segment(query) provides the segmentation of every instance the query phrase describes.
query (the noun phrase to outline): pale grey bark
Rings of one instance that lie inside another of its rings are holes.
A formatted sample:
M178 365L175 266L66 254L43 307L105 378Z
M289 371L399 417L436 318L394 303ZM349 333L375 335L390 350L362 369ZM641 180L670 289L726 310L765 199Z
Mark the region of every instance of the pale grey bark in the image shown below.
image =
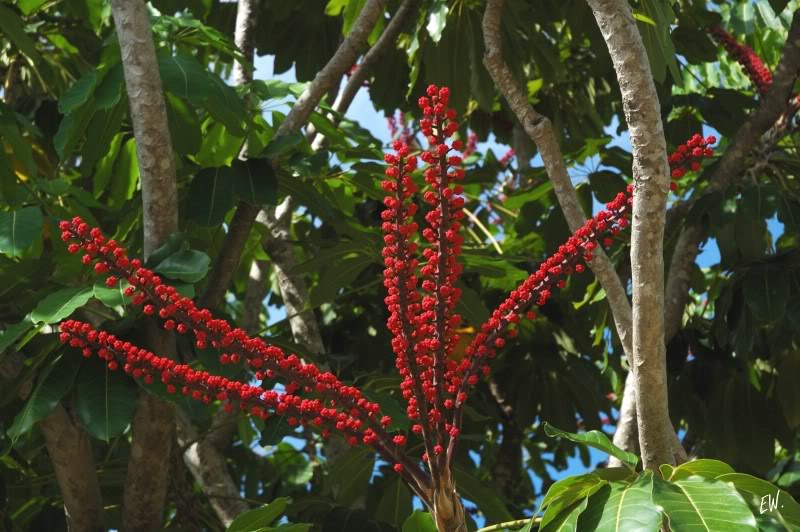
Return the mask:
M588 0L611 56L622 95L624 111L630 134L633 156L634 197L631 251L633 298L633 360L640 448L644 466L652 470L664 463L675 464L674 430L669 419L664 334L664 274L663 245L666 205L669 183L666 143L660 113L660 106L645 50L629 4L626 0Z
M262 211L258 219L267 227L269 234L264 238L263 245L271 259L295 342L303 346L315 355L321 354L325 351L317 320L312 310L306 309L308 298L308 291L303 277L294 271L297 260L291 242L290 231L292 211L291 199L287 197L285 201L273 211Z
M74 420L62 403L58 403L53 411L46 417L37 423L44 437L46 448L51 460L56 479L64 504L64 508L69 529L78 532L94 532L104 530L104 512L96 469L93 459L90 438L81 425ZM19 376L24 367L23 357L18 353L10 353L5 356L0 364L0 375L7 380L14 380ZM32 381L28 381L20 387L18 393L21 399L26 399L32 390ZM63 356L77 356L69 353Z
M143 0L112 0L111 7L119 42L136 145L143 201L144 255L148 256L165 242L168 236L176 231L178 218L175 167L162 87L147 10ZM122 527L127 531L147 531L161 528L168 482L169 461L175 428L174 406L153 395L141 394L132 423L132 440L123 503ZM167 354L174 351L174 337L151 322L147 322L148 334L155 352Z
M227 468L224 455L218 450L205 438L201 439L192 423L182 411L177 413L177 436L179 445L186 448L183 454L183 460L192 475L201 487L204 495L208 497L209 502L223 525L227 528L236 517L250 508L240 497L240 491L234 482Z
M407 22L417 11L419 0L403 0L401 5L374 45L367 51L354 73L350 77L342 90L338 95L333 105L333 109L339 113L344 114L367 79L371 68L392 46L396 46L398 36ZM309 126L309 137L313 139L312 147L316 150L322 146L325 137L321 134L315 134L313 126ZM328 117L335 120L332 115Z

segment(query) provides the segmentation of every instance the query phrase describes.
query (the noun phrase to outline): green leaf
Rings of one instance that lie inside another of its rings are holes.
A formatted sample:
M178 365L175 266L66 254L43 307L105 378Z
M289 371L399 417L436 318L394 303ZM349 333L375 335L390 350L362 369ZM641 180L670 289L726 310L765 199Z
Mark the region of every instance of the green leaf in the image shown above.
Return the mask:
M776 267L762 266L749 271L743 282L744 298L757 320L768 323L775 323L784 317L790 294L790 276L783 267Z
M785 491L778 488L766 481L750 475L739 473L729 473L718 477L717 480L733 486L748 502L753 512L766 513L771 517L775 519L788 530L800 530L800 505ZM769 507L772 501L773 506Z
M626 190L626 183L619 173L606 170L599 171L590 173L588 177L591 189L598 201L605 203L611 202L617 194Z
M226 532L250 532L269 525L283 514L289 502L289 498L278 498L267 505L242 513L233 520L226 530Z
M112 287L106 286L104 279L98 279L93 286L93 295L105 305L112 308L119 306L125 306L130 302L130 298L124 295L124 290L130 286L126 279L121 279Z
M173 94L199 105L204 105L211 92L211 88L205 68L193 58L185 55L179 55L166 57L162 55L157 58L160 75L164 89Z
M246 109L242 100L233 88L228 85L220 78L215 74L208 72L207 74L208 82L211 87L208 99L206 103L206 109L209 115L225 125L228 130L233 134L244 137L246 132L242 125L247 116Z
M89 100L94 93L97 81L97 72L93 70L87 73L75 82L64 92L59 100L59 112L65 115L68 115L89 101Z
M253 159L241 160L237 159L233 163L233 185L236 196L241 200L255 206L266 205L276 205L278 201L278 184L270 159Z
M356 255L342 258L334 265L327 267L321 275L318 283L311 292L310 297L310 304L315 307L335 299L341 289L352 286L352 284L364 270L374 262L371 257L363 255Z
M459 492L466 498L476 504L489 522L502 522L509 521L514 519L513 515L509 512L505 504L498 494L491 488L489 484L476 477L472 472L457 465L456 465L453 472Z
M33 157L33 153L30 141L26 140L22 133L24 129L19 127L16 113L11 109L0 102L0 135L9 145L15 158L22 163L29 178L34 179L38 174L38 169ZM3 160L7 161L7 155L0 145ZM13 186L16 186L16 178L12 168L11 172L13 181Z
M609 482L593 474L571 476L558 481L550 487L542 502L538 513L546 509L539 527L543 528L556 519L568 507L581 500L591 496Z
M23 53L36 64L42 64L42 58L36 48L35 42L31 39L25 31L23 26L23 22L16 14L16 13L4 5L0 4L0 31Z
M717 460L707 459L697 459L680 465L673 469L668 479L672 482L693 476L700 476L714 479L721 475L735 472L728 464Z
M430 514L417 509L412 514L403 524L402 528L402 532L438 532L434 521Z
M599 491L588 499L588 506L581 516L579 529L584 530L590 530L624 532L630 530L659 532L662 519L660 510L653 506L651 495L653 488L653 473L649 470L641 473L634 482L614 482Z
M579 519L587 507L589 502L589 498L584 498L577 501L562 511L557 518L552 521L545 526L540 526L538 532L577 532ZM531 521L519 532L530 532L533 528L533 521Z
M21 257L25 251L31 246L36 239L41 238L43 218L39 207L26 207L21 209L4 212L0 212L0 252L12 258Z
M86 139L81 152L81 176L88 177L91 173L96 163L109 150L111 143L120 130L125 110L125 105L119 104L112 108L95 112L87 127Z
M186 249L188 250L181 250L171 255L155 267L154 271L172 279L176 279L189 283L196 283L205 277L209 269L210 259L206 254L199 251Z
M110 186L109 197L109 205L116 207L120 207L124 205L133 197L140 179L140 174L138 165L136 143L134 138L130 138L121 148L118 156L114 164L113 174Z
M720 481L701 477L692 477L674 482L668 482L655 477L653 483L652 502L664 511L668 519L671 530L701 530L710 532L723 530L756 531L756 521L746 502L734 488Z
M187 104L184 100L166 91L165 97L169 130L173 147L177 153L187 155L194 155L200 150L203 141L200 122L193 108Z
M15 419L7 433L14 442L23 434L29 431L35 423L49 415L60 401L72 387L76 375L81 365L81 357L75 352L70 352L61 355L49 366L42 372L36 387Z
M135 383L120 370L114 371L110 370L105 363L93 359L90 363L84 364L78 376L76 383L76 389L75 410L88 433L97 438L107 441L114 437L121 435L129 425L136 408L138 389Z
M5 353L8 348L14 343L24 334L33 327L33 323L30 318L30 316L26 316L26 318L16 324L7 326L0 334L0 354Z
M244 139L242 137L232 134L226 126L219 122L211 122L211 126L207 128L203 135L199 152L195 158L195 162L199 165L205 167L231 166L233 162L239 156Z
M93 288L69 287L57 291L49 295L39 302L31 315L31 320L35 323L45 323L50 324L58 322L68 317L77 309L86 304L93 294Z
M324 491L332 495L336 502L344 506L349 506L366 491L374 468L375 456L372 450L366 447L360 446L350 448L334 462L325 478Z
M111 179L115 163L122 145L123 134L119 133L111 139L107 150L97 163L92 182L92 193L95 198L99 198L106 189Z
M234 205L234 191L235 175L231 167L224 166L220 167L203 169L192 180L187 200L187 214L188 218L204 226L216 226L223 223L226 215Z
M109 109L120 103L124 85L124 73L122 63L117 63L108 69L99 85L95 88L95 104L98 109Z
M388 487L384 488L383 494L376 508L375 513L375 518L399 528L408 518L412 512L412 495L410 491L403 480L399 475L395 475L394 478L390 478Z
M638 464L639 460L635 454L627 452L614 445L602 431L595 430L580 434L566 432L556 428L548 423L544 423L544 428L546 435L553 437L563 437L577 443L582 443L602 451L617 458L632 470L634 470Z
M448 7L446 2L440 0L436 2L430 10L429 20L426 28L433 42L438 43L441 39L442 35L447 24Z
M271 159L275 159L288 153L294 148L304 142L305 139L301 133L292 133L294 134L284 135L273 138L261 154L261 156Z
M667 66L676 84L682 87L682 77L677 64L675 48L670 33L670 26L674 20L675 16L668 0L643 0L641 5L645 15L656 22L655 26L645 23L638 24L649 60L654 79L660 83L664 81L666 74Z

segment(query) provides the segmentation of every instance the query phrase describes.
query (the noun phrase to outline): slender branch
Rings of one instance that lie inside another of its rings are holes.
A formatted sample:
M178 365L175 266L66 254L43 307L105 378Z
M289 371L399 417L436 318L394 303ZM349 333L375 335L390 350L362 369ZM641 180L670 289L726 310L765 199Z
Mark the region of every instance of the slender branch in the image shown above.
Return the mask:
M370 70L391 47L396 45L397 38L406 23L416 12L420 0L404 0L376 42L366 53L356 69L349 78L343 89L338 95L333 105L333 109L338 113L344 114L367 79ZM325 137L321 134L315 134L315 128L309 126L309 137L314 139L312 146L317 151L322 145ZM336 120L334 116L330 114L329 118Z
M178 216L175 166L161 82L147 9L143 0L112 0L111 7L119 42L136 144L143 202L144 254L148 256L165 242L168 236L178 229ZM168 483L169 461L175 428L175 406L151 394L141 394L132 423L133 436L123 503L122 528L129 531L153 530L161 527ZM174 352L174 338L171 333L159 329L151 320L145 324L155 350L168 354Z
M179 446L184 447L194 439L196 443L189 444L183 455L183 460L190 472L202 488L203 494L207 496L212 507L222 523L226 528L240 514L248 510L247 503L239 498L239 490L228 472L224 456L209 442L199 438L197 432L192 423L180 410L177 415L177 433ZM228 415L232 419L236 416Z
M666 144L660 112L660 106L644 46L627 0L588 0L610 53L620 87L626 119L630 133L633 156L634 193L631 254L633 294L632 314L633 320L633 354L640 447L645 468L653 469L664 463L675 464L673 449L674 432L669 417L666 372L666 352L664 340L664 283L663 240L669 179Z

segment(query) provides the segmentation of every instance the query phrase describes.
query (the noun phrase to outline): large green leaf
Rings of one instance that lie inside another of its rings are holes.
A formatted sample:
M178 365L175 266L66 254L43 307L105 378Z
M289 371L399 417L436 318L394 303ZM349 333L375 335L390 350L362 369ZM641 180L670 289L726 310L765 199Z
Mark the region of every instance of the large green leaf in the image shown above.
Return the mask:
M120 370L112 371L106 365L98 360L93 360L89 363L84 364L77 378L77 393L75 403L75 409L85 428L92 436L106 441L123 433L130 423L136 408L138 389L135 383Z
M639 460L635 454L627 452L614 445L602 431L595 430L580 434L566 432L556 428L548 423L544 423L544 429L546 434L552 437L563 437L575 442L585 444L602 451L617 458L624 464L628 466L631 470L635 470Z
M36 239L41 237L43 218L39 207L26 207L21 209L4 212L0 212L0 252L10 257L21 257L24 252Z
M577 532L580 517L587 507L589 502L589 498L582 498L567 507L554 519L545 526L540 526L538 529L539 532ZM527 529L523 528L520 532L530 532L533 528L533 520L526 525Z
M718 460L706 459L700 459L687 462L677 467L673 468L671 474L668 479L672 482L693 476L701 476L714 479L725 474L734 473L734 470L727 464Z
M174 56L158 56L159 71L164 88L173 94L199 105L204 104L210 93L211 89L205 68L192 57L184 55Z
M172 143L176 152L182 154L194 155L200 150L202 142L202 135L200 122L196 114L195 110L182 99L166 91L165 97L169 130Z
M192 220L202 225L209 226L218 226L224 222L226 214L234 205L234 173L231 167L223 166L221 167L203 169L195 176L191 183L187 201L187 216Z
M106 154L111 146L111 143L120 130L126 107L121 103L108 109L96 111L87 127L86 139L81 150L81 174L85 177L90 175L98 160Z
M33 327L33 323L30 318L30 316L28 316L16 324L7 326L0 334L0 354L4 353L19 338Z
M513 520L513 516L508 510L502 499L495 490L490 487L488 483L483 481L478 478L470 471L458 465L454 465L453 473L459 493L477 505L480 510L486 517L489 522L503 522Z
M93 286L93 295L105 305L111 307L124 306L130 302L130 298L124 295L124 290L130 286L126 279L120 279L111 287L107 286L104 279L98 279Z
M783 268L763 266L749 271L744 281L744 298L758 320L764 322L773 323L783 318L790 294L790 276Z
M241 200L253 205L276 205L278 201L278 183L271 162L267 159L248 159L244 161L238 159L233 162L233 183L236 196Z
M373 451L366 447L353 447L335 461L325 479L325 491L333 496L334 500L341 505L348 506L365 493L374 468L375 459Z
M93 294L92 288L68 287L52 293L39 302L31 314L31 318L34 323L45 323L50 324L58 322L68 317L77 309L86 304Z
M29 431L35 423L50 414L59 402L70 390L81 365L81 357L77 352L71 351L63 354L42 372L36 387L21 410L17 415L7 433L14 442L23 434Z
M415 510L409 518L403 523L402 532L437 532L437 528L433 519L429 513L419 510Z
M580 530L587 530L625 532L632 530L657 532L661 526L661 512L654 505L651 497L653 486L653 472L644 470L634 482L614 482L603 488L590 498L586 509L580 517Z
M388 484L385 488L375 511L375 518L399 528L408 518L412 512L412 495L404 480L399 475L395 475L394 478L390 478Z
M251 532L260 529L269 525L282 515L289 502L288 498L279 498L266 505L243 513L236 517L227 528L225 532Z
M189 283L195 283L204 278L208 271L210 262L210 258L204 253L194 250L181 250L166 258L154 268L154 271L172 279L176 279Z
M718 481L732 485L749 503L753 513L766 514L771 518L776 520L788 530L800 530L800 505L785 491L778 488L766 481L750 475L739 473L729 473L716 477Z
M542 502L539 512L546 509L539 527L546 527L550 522L555 520L566 508L571 506L575 503L590 496L609 483L592 473L581 475L571 476L558 481L550 487Z
M23 22L13 11L3 4L0 4L0 32L22 52L36 64L41 64L42 58L36 48L35 42L28 35L25 31L23 26Z
M701 530L711 532L723 530L742 531L757 531L755 518L744 499L733 487L720 481L702 477L692 477L673 482L666 482L655 476L653 483L652 502L665 512L672 530Z
M114 164L113 174L110 185L109 198L110 205L120 207L126 204L133 196L136 190L140 177L137 156L136 143L134 138L130 138L122 146Z
M193 179L189 191L187 210L187 215L189 219L206 226L214 226L222 224L225 220L225 216L233 207L233 192L234 178L233 169L228 166L221 166L217 168L206 168L200 171Z
M86 103L91 98L94 93L97 81L97 71L91 70L74 83L64 92L59 101L59 111L66 115L74 111Z

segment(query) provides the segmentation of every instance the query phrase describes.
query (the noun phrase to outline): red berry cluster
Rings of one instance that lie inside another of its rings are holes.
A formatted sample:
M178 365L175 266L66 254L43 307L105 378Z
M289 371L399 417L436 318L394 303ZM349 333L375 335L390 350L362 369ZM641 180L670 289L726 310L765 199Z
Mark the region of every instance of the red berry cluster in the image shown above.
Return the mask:
M715 26L709 29L709 32L744 69L753 84L757 89L760 95L763 96L768 92L772 84L772 75L759 56L749 47L740 43L730 34L719 26Z
M717 140L715 136L709 136L704 138L699 134L694 134L686 143L679 145L677 149L668 157L668 161L672 178L679 179L685 176L687 172L691 171L695 172L700 170L702 160L713 156L715 150L712 146Z
M269 390L217 376L197 370L168 358L161 357L105 332L94 330L91 325L73 320L67 320L60 324L60 341L80 350L87 359L95 354L106 362L109 369L114 371L122 367L126 373L151 385L158 378L165 386L169 394L180 393L195 400L208 404L215 400L223 401L225 410L231 413L235 408L265 420L273 412L287 417L287 423L292 426L312 424L323 430L339 430L355 441L361 436L356 429L348 424L348 417L334 408L326 407L322 400L302 398L294 394Z
M165 329L183 334L189 331L194 335L196 346L200 349L211 347L221 350L220 362L224 364L246 361L260 380L278 378L282 380L290 397L299 392L320 394L324 399L324 406L338 412L335 428L340 431L347 431L350 444L358 443L357 433L363 443L370 445L379 441L388 442L390 438L384 430L391 424L391 417L381 415L378 404L367 400L359 389L343 384L333 373L320 371L315 365L304 363L295 353L287 356L280 348L266 344L262 339L250 337L241 328L233 328L227 321L214 318L208 309L198 309L191 299L180 295L175 288L162 282L161 278L151 270L143 267L139 259L129 259L124 249L113 240L106 239L98 228L92 228L77 216L70 221L61 221L62 240L68 243L68 251L73 254L83 252L82 261L85 265L93 264L96 274L109 274L105 283L112 287L123 278L130 284L124 291L134 305L141 306L145 315L158 315Z
M423 434L426 443L425 460L432 454L441 455L447 439L457 434L457 429L445 421L446 410L452 408L453 400L447 396L454 394L458 385L453 383L455 363L447 359L459 340L455 332L462 318L453 311L460 297L460 290L454 286L461 273L461 267L457 260L463 241L460 231L464 200L461 196L464 187L456 183L465 177L461 157L452 153L463 148L462 141L446 142L457 130L456 112L447 107L451 91L431 85L418 102L423 114L420 124L421 131L431 146L418 157L428 165L422 174L427 187L422 200L431 207L424 216L426 225L421 234L426 244L422 252L424 263L416 274L421 262L415 257L419 245L412 240L420 229L414 219L418 207L411 199L417 191L417 186L410 175L417 169L417 157L410 154L409 146L398 140L393 145L396 154L387 154L385 159L388 165L382 187L389 194L384 201L387 208L382 214L385 247L383 253L386 268L384 281L388 294L385 300L390 313L387 325L393 336L392 346L397 358L396 365L404 379L401 385L403 396L408 402L407 414L416 421L411 430ZM416 291L419 282L423 293Z
M496 356L497 349L504 348L507 338L516 337L516 327L522 318L533 320L538 316L530 307L544 305L551 297L555 288L565 288L567 276L585 271L582 261L591 261L599 239L604 235L603 244L607 247L614 243L612 236L617 236L628 224L628 216L631 211L633 186L629 185L627 192L620 192L615 199L577 230L557 252L542 263L536 272L529 276L499 307L494 310L490 319L481 326L481 332L477 334L467 349L458 371L462 378L456 401L456 416L460 416L462 403L466 400L468 388L478 383L479 374L488 375L490 370L488 361ZM455 424L459 425L460 419L456 418Z

